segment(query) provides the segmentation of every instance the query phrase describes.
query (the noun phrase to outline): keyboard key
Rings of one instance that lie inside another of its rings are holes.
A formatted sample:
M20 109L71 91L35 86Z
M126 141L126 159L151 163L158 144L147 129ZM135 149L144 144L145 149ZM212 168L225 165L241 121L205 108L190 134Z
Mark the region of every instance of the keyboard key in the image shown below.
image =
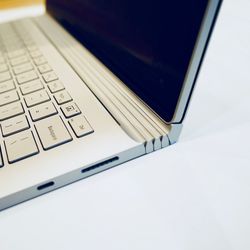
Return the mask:
M94 131L86 119L83 115L79 115L70 119L69 123L72 128L74 132L77 137L81 137L89 134L94 132Z
M40 66L39 65L38 69L41 74L42 74L52 71L52 69L48 64L44 64Z
M14 103L0 107L0 121L2 121L16 116L24 113L24 110L21 103L17 102L15 103Z
M33 69L33 68L32 64L28 63L24 63L26 64L19 65L13 68L13 70L16 76L17 75L18 75L29 71Z
M15 86L13 80L10 80L3 83L0 83L0 94L11 90L15 89Z
M9 41L6 45L5 43L6 52L9 53L13 53L11 52L16 51L22 49L23 49L21 45L17 43L20 43L20 41L11 43L11 41ZM14 58L10 58L10 59L14 59L18 57L12 57ZM21 56L23 56L22 54Z
M28 50L30 52L34 51L38 49L36 45L34 45L34 42L27 42L25 43Z
M78 108L76 104L71 102L72 103L64 104L61 108L61 109L66 118L68 118L72 117L81 113L80 109Z
M10 73L8 72L3 72L5 73L0 73L0 83L10 80L12 78Z
M17 81L20 85L21 84L37 79L38 79L38 76L35 71L31 71L27 72L17 76Z
M4 93L0 94L0 106L1 106L14 102L19 100L19 96L17 92L15 91L11 91Z
M36 58L42 56L42 54L39 50L35 50L35 51L30 52L30 56L33 58Z
M72 99L68 92L64 90L65 91L62 91L55 93L54 97L56 101L59 105L66 103L72 100Z
M16 50L8 53L8 56L10 59L22 56L25 54L25 50L21 49L17 50Z
M42 119L53 115L58 113L55 107L54 107L53 103L50 102L46 102L48 103L41 104L34 107L30 109L30 114L31 116L33 121L37 121Z
M42 65L43 64L47 63L47 61L42 55L41 57L35 58L34 61L35 65L38 66Z
M23 40L25 45L28 50L29 51L33 51L37 49L38 49L34 42L30 37L29 39L25 38L27 39Z
M12 136L5 139L5 145L8 159L9 163L13 163L15 162L34 155L39 153L37 146L32 133L31 131L26 131L22 132Z
M51 82L57 80L58 80L58 79L57 75L53 72L48 72L50 73L43 74L43 78L46 83Z
M44 149L47 150L60 145L68 142L72 140L72 138L69 133L63 122L59 116L54 116L47 118L38 122L35 125L38 134Z
M8 71L8 66L5 64L0 64L0 73Z
M15 58L11 60L10 61L10 62L12 66L16 66L22 64L23 64L29 61L29 59L25 56L20 56L22 57Z
M27 119L25 115L21 115L7 120L2 122L1 124L2 132L3 136L8 136L21 131L25 130L29 128L29 125Z
M45 102L50 100L50 98L45 90L41 90L43 91L38 91L33 93L26 96L25 95L25 100L27 107L31 107Z
M41 81L39 80L35 80L30 82L29 82L20 86L20 89L23 95L29 94L36 91L43 89L44 87Z
M64 88L63 84L59 81L54 81L50 83L49 82L48 86L51 93L53 93L63 90Z
M22 36L23 41L26 46L26 47L33 46L34 44L35 48L34 50L38 49L37 48L34 43L34 41L30 36L30 34L26 33L26 34Z

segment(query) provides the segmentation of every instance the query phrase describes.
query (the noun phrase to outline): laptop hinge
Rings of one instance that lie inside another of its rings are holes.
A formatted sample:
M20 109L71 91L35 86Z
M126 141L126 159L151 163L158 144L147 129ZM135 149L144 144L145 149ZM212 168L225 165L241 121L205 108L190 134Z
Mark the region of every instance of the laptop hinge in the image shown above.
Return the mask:
M170 144L173 144L177 142L180 136L181 131L183 126L182 124L172 124L171 127L170 134L169 132L168 137Z
M49 15L45 15L34 20L40 29L54 45L60 53L67 61L92 92L127 134L133 139L144 144L146 154L167 146L177 141L181 129L181 125L175 124L166 124L146 105L119 79L96 58L76 40L69 34L54 20Z

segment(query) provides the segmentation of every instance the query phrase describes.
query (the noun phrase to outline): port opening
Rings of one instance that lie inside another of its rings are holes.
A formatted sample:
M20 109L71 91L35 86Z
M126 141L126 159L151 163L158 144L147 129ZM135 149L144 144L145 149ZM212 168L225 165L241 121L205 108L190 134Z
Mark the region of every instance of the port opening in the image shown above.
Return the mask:
M52 180L51 182L46 183L37 187L37 190L41 191L42 190L50 187L54 185L55 184Z
M115 161L118 161L119 159L119 157L117 156L112 158L111 158L104 161L91 166L81 170L82 173L85 173L100 167L111 163Z

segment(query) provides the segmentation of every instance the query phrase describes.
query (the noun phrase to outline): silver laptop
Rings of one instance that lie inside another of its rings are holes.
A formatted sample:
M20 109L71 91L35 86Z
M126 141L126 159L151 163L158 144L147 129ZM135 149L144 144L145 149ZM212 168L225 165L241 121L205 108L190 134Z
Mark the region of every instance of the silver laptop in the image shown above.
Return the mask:
M161 1L142 1L122 0L118 1L56 0L47 0L47 14L31 18L27 18L0 24L0 119L1 127L0 138L0 210L7 208L135 158L155 151L175 143L178 139L191 95L221 4L221 0Z

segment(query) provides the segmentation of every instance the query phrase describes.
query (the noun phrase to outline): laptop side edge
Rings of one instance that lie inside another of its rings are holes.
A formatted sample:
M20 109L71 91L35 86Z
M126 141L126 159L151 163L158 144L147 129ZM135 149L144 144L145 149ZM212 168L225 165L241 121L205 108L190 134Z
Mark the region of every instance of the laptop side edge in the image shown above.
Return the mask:
M185 117L191 97L201 66L212 34L213 29L215 25L218 15L222 2L222 0L211 0L208 5L206 12L198 37L192 57L185 79L181 92L176 108L174 116L170 123L182 123Z

